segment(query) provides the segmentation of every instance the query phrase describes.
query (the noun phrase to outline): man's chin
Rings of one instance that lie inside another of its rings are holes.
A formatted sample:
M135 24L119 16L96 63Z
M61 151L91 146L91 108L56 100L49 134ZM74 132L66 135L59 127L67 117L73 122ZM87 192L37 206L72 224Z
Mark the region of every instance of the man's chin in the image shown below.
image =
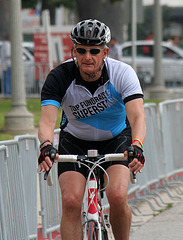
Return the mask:
M94 75L95 73L95 72L87 68L83 69L82 68L82 72L89 75Z

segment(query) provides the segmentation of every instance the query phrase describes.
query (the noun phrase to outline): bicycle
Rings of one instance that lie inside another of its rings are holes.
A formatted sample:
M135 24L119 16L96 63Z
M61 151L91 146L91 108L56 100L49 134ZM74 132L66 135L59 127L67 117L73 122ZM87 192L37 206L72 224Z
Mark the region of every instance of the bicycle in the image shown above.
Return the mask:
M114 238L108 215L105 210L106 210L102 205L102 200L104 190L106 189L109 183L109 177L107 173L101 164L108 161L119 161L124 160L124 154L122 153L107 154L103 155L98 155L98 150L88 150L88 155L59 155L59 159L58 162L77 162L78 164L82 164L88 168L89 172L86 184L86 188L88 192L88 203L87 210L83 209L82 213L83 231L83 240L114 240ZM44 174L44 178L50 186L53 184L50 170ZM107 177L107 183L105 187L102 186L101 181L99 170L100 172L102 170ZM131 145L128 149L128 160L130 163L133 159L134 153L134 149ZM133 184L136 183L136 174L131 173L130 179ZM51 153L51 159L53 163L56 154L56 152Z

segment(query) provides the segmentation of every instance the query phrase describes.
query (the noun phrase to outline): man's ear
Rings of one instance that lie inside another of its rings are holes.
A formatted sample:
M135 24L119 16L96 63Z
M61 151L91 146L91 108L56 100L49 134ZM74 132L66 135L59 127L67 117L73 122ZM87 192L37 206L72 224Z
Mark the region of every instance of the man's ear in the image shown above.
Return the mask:
M76 57L76 51L74 45L73 45L71 49L71 54L72 58Z
M104 58L102 59L104 59L108 56L109 52L109 48L107 47L105 47L104 52Z

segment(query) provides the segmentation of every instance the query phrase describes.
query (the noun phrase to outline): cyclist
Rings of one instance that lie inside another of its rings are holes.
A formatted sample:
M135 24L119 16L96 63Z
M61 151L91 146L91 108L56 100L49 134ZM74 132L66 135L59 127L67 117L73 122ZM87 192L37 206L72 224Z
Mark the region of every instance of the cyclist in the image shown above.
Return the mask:
M128 167L136 173L142 170L144 161L143 150L143 143L146 132L146 128L143 104L143 94L137 77L133 69L128 65L122 62L112 59L108 57L109 49L107 45L111 37L109 28L103 23L95 19L89 19L77 23L72 30L70 36L73 43L72 54L72 58L58 66L49 73L42 89L41 98L41 116L39 126L38 134L40 142L41 152L38 160L40 171L48 171L52 164L49 157L50 152L53 148L52 144L54 131L60 106L62 107L63 113L62 118L58 152L61 154L87 154L87 149L98 149L99 154L124 152L128 146L133 145L137 154L133 161L129 164L124 161L120 162L105 163L104 166L109 176L110 182L106 192L110 206L110 220L115 238L117 240L125 240L129 239L130 226L131 222L131 212L127 202L127 195L129 179L129 172ZM85 188L87 169L74 163L58 163L58 169L59 181L62 197L62 203L61 236L63 240L82 239L81 210L83 196ZM104 175L104 183L106 179Z

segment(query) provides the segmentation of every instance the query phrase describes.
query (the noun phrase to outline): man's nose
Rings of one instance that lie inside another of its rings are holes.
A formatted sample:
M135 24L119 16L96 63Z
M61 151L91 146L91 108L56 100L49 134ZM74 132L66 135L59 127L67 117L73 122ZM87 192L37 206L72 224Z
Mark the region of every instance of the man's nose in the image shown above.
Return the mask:
M85 58L90 59L91 58L91 54L90 51L86 51L85 56Z

